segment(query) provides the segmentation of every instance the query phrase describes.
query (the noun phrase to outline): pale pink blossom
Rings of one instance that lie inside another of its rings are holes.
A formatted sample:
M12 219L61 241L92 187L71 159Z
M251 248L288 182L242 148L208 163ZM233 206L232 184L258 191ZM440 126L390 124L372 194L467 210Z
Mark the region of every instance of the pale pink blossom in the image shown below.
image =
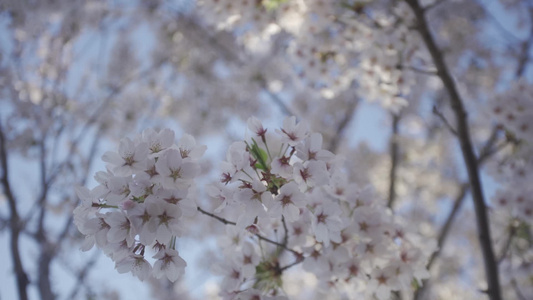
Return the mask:
M154 277L159 278L165 277L172 282L175 282L178 278L182 276L185 270L186 263L179 255L178 251L171 249L161 249L153 258L157 259L153 266L152 270Z
M108 163L112 166L112 172L118 176L128 176L138 171L143 171L146 166L146 161L148 154L148 144L144 143L140 143L136 145L133 141L128 138L125 138L120 141L118 153L109 151L102 156L102 160Z

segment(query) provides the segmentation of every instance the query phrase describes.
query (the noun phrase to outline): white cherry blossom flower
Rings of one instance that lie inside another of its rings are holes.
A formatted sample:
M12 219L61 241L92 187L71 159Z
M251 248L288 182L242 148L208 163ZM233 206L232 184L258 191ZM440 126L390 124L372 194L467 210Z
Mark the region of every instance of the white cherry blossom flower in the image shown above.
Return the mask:
M177 145L181 155L183 159L189 158L196 159L200 158L205 152L207 148L205 145L196 145L196 141L195 141L194 137L188 134L184 134L180 139Z
M147 201L144 203L138 203L131 209L126 212L128 216L139 237L140 242L145 245L150 245L154 241L158 224L157 216L153 214L155 210L150 208L155 204L151 201Z
M156 234L155 239L160 242L164 243L170 240L171 236L181 236L183 232L182 227L180 223L180 218L182 214L178 206L176 205L161 201L155 201L148 206L148 210L155 219L156 225Z
M296 117L292 116L287 118L283 121L283 125L280 130L276 130L282 137L282 142L287 143L291 146L295 146L302 140L307 137L308 133L308 127L307 123L303 122L303 121L296 124Z
M127 242L127 246L130 247L134 244L135 232L132 226L130 221L123 212L119 211L114 211L106 214L105 219L106 223L110 226L110 228L107 234L107 240L112 243L120 242L124 240Z
M288 179L291 179L293 174L293 167L290 163L290 157L286 156L283 156L279 157L275 157L272 162L271 165L271 173L276 174Z
M179 255L178 251L171 249L161 249L153 258L157 259L153 266L152 270L154 277L159 278L165 277L172 282L175 282L178 278L182 276L185 270L186 263Z
M152 271L152 267L148 261L141 255L132 254L115 263L116 264L116 268L119 273L123 273L130 272L137 277L142 281L146 280L150 276Z
M128 138L123 138L120 142L118 153L109 151L102 156L102 160L108 163L112 166L112 172L118 176L128 176L137 171L143 171L146 166L146 161L148 153L148 144L143 142L136 145L133 141Z
M296 153L297 157L298 157L305 161L310 160L320 160L326 162L330 161L334 156L332 152L322 149L323 138L321 134L317 133L311 133L308 138L304 139L304 143L299 143L296 147L297 152Z
M273 200L269 201L268 206L268 212L271 217L279 218L282 214L288 222L293 222L299 219L300 213L300 208L303 208L305 205L304 195L300 191L297 185L293 182L289 182L281 187L279 193Z
M315 233L315 237L318 242L323 242L327 248L329 245L331 240L332 241L337 243L341 242L340 232L343 227L343 224L340 218L341 212L340 208L336 204L332 203L327 205L320 205L315 208L314 215L315 216L312 220L313 229Z
M256 266L260 263L260 258L253 245L249 242L244 242L242 246L242 250L238 252L238 256L236 258L236 263L241 265L243 276L246 278L253 278L256 272Z
M247 124L248 128L254 133L256 137L266 138L265 137L265 135L267 131L268 130L264 128L260 120L253 116L249 118L248 117Z
M398 283L397 278L395 274L395 269L391 267L387 267L383 269L376 269L372 272L370 281L368 285L368 290L373 292L379 300L386 300L390 298L391 292L393 290L398 290Z
M188 190L177 189L171 190L161 188L153 196L160 200L170 204L174 204L178 206L183 215L190 216L194 216L197 212L197 206L194 200L188 197Z
M169 189L176 189L174 188L182 189L187 188L190 184L192 179L199 174L199 166L194 162L182 160L183 159L179 150L169 149L160 157L156 163L156 169L161 177L161 183L164 188Z
M142 132L142 140L147 144L149 151L151 157L162 154L162 152L170 147L174 142L175 133L170 129L164 129L158 132L150 128L148 128Z
M300 188L312 187L317 186L321 186L325 185L329 183L329 173L326 166L326 163L322 161L308 161L304 163L298 162L294 163L293 177L296 183L300 184Z
M108 185L110 192L106 198L107 204L112 205L119 205L123 201L130 198L131 194L130 186L129 185L132 178L130 177L113 177L109 179Z

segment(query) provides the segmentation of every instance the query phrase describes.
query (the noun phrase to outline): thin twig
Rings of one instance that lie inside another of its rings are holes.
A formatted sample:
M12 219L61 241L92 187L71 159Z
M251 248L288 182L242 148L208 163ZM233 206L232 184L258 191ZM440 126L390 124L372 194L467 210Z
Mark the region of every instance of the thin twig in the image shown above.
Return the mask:
M494 148L494 144L496 143L498 136L499 131L500 131L499 127L495 126L491 132L491 133L487 141L480 151L479 154L478 159L478 163L481 165L485 163L486 159L487 159L501 149L498 145L498 147ZM504 146L508 145L504 142Z
M288 231L285 219L283 215L282 216L282 223L284 231L283 244L283 245L287 245L288 243Z
M515 294L516 294L519 300L527 300L527 299L520 290L520 289L515 279L512 279L511 282L511 286L512 284L514 291L515 289Z
M463 183L460 187L459 192L455 199L454 204L445 222L440 231L437 242L438 250L432 254L428 262L427 267L429 269L439 254L449 233L451 226L457 215L463 203L466 198L467 193L469 189L469 183Z
M80 290L80 286L84 281L91 268L94 266L101 252L99 251L95 251L91 258L87 261L82 269L76 272L76 283L75 283L73 288L66 299L75 299L76 296Z
M389 192L388 196L387 207L392 209L393 203L396 197L396 188L397 170L399 162L399 144L398 139L400 118L399 114L392 114L392 131L390 139L390 146L389 148L391 160L391 166L389 174Z
M84 174L79 183L82 186L84 186L89 176L90 167L96 155L96 150L98 149L98 145L101 140L102 127L99 127L96 133L92 142L90 150L88 155ZM67 236L70 228L72 228L73 224L74 215L70 213L69 217L65 223L61 232L55 242L53 247L55 251L60 248L61 244ZM79 202L76 197L75 203Z
M432 112L441 119L441 120L451 133L457 136L457 132L452 126L446 118L438 109L436 106L433 106L433 108Z
M502 24L494 15L485 5L478 5L484 9L485 7L484 12L488 19L490 19L497 29L501 31L503 34L503 36L509 40L509 38L515 42L521 40L520 38L516 36L513 32L504 27Z
M407 69L415 72L418 73L426 75L437 76L437 71L435 70L421 69L417 67L411 66L401 66L405 69Z
M295 256L300 257L303 255L299 252L287 247L288 246L281 243L277 242L261 235L259 234L254 234L255 236L264 241L280 247L294 254ZM208 212L199 207L196 209L203 214L211 217L227 225L236 225L236 222L230 221L216 215Z
M440 255L447 239L449 231L459 212L470 188L469 182L465 182L460 185L459 192L455 199L454 203L443 226L442 226L437 239L437 251L431 255L426 266L429 271L436 260ZM499 130L499 127L494 127L487 141L480 151L480 154L478 158L478 163L480 167L485 163L487 159L497 152L499 148L492 150L496 143ZM426 279L423 285L415 293L413 299L422 299L427 288Z
M463 183L460 188L459 192L455 199L453 206L444 224L439 232L437 243L437 249L430 257L426 266L429 271L433 264L440 255L446 241L452 224L457 216L466 197L469 187L469 183ZM423 299L424 296L427 289L427 280L425 280L421 288L420 288L415 291L413 299L416 300Z
M531 47L533 43L533 8L529 8L530 22L530 31L529 36L526 40L521 43L521 48L518 60L517 70L515 74L517 78L522 77L526 69L526 67L530 59L530 54L529 54Z
M503 246L501 252L500 250L500 255L498 259L498 263L501 263L506 257L511 245L513 239L516 233L517 229L517 228L511 225L511 226L509 229L509 234L506 241Z
M160 61L150 67L127 78L119 85L113 88L107 97L102 101L100 105L89 117L81 129L77 137L71 142L67 156L63 162L53 168L48 177L46 184L49 186L61 173L62 169L70 163L73 156L78 145L87 134L87 132L103 113L112 103L116 98L119 95L129 86L129 84L135 80L142 78L146 76L155 69L164 63L166 61Z
M424 11L417 0L405 0L413 11L417 21L417 28L432 58L443 84L449 95L451 107L456 116L457 137L460 143L465 165L467 169L473 197L477 223L478 236L484 260L485 273L488 287L488 295L491 300L501 300L501 296L498 267L493 249L489 225L489 220L479 174L478 162L474 152L470 136L466 110L453 78L446 64L442 53L436 43L425 18Z
M232 221L229 221L221 217L215 215L206 211L199 207L197 207L197 210L203 214L211 217L216 219L226 225L236 225L236 223Z

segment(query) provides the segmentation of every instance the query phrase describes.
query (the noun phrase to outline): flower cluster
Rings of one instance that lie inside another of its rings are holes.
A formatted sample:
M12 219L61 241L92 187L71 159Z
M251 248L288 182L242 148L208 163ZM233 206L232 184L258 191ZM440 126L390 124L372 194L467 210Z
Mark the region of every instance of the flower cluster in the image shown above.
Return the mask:
M533 179L533 174L530 170L533 166L533 104L530 99L533 94L533 86L524 80L518 80L509 90L493 98L489 105L489 112L492 117L505 132L507 145L495 160L491 161L489 170L499 186L492 198L493 228L495 232L496 249L499 256L500 268L503 280L503 285L511 287L515 285L522 286L521 291L522 295L531 295L533 290L529 288L533 272L533 251L530 246L531 240L530 230L533 223L533 189L530 184Z
M506 132L507 139L515 142L515 147L497 163L492 165L492 171L494 178L502 184L503 188L498 190L493 200L493 204L499 208L499 214L504 213L510 220L515 219L531 224L533 213L533 190L529 184L533 178L533 174L529 171L533 163L532 155L533 151L532 145L533 139L533 106L530 99L533 94L533 86L523 80L518 80L510 90L492 99L489 106L491 115Z
M385 11L382 6L391 6L380 1L330 1L318 0L286 1L278 0L252 1L242 0L237 4L230 0L201 0L198 7L207 22L222 30L233 31L252 52L257 48L257 36L263 37L261 45L276 44L274 36L283 36L287 61L292 67L299 80L307 87L318 92L321 97L328 98L338 97L342 92L352 88L355 81L360 88L358 94L369 101L379 101L385 107L397 112L408 104L406 98L414 86L415 76L412 67L416 65L426 70L426 53L419 49L419 42L416 35L411 32L406 24L411 23L412 15L408 6L404 3L398 3Z
M224 277L222 286L224 298L232 299L251 289L259 289L266 295L280 295L283 284L282 275L286 269L303 262L303 269L314 274L318 279L322 290L359 292L363 297L374 295L380 299L388 299L393 291L410 291L413 281L420 285L420 280L428 276L425 265L429 253L421 251L416 245L421 243L419 235L404 228L377 199L370 187L362 189L347 181L342 159L323 148L321 134L310 132L305 122L297 123L294 117L287 118L280 129L273 132L265 129L259 120L252 117L247 122L252 135L247 141L232 143L227 153L227 161L223 162L220 182L209 187L208 192L211 197L220 201L215 213L236 221L220 243L226 258L218 269Z
M199 174L198 158L205 152L205 146L197 146L193 137L186 135L174 146L174 132L168 129L158 132L147 130L134 140L126 138L120 141L118 152L106 152L102 159L108 163L106 172L98 172L95 178L101 184L91 190L80 186L77 191L83 203L74 211L75 223L87 239L83 249L89 249L95 244L114 260L119 272L131 272L142 280L150 275L175 281L183 272L186 264L176 249L176 239L185 232L184 216L192 216L198 211L228 225L225 235L219 239L224 257L212 270L223 276L221 292L224 299L287 299L283 287L284 271L299 264L319 279L319 289L342 291L353 294L358 292L367 297L374 295L380 299L388 299L393 291L412 291L412 282L420 283L427 275L425 265L429 252L415 246L421 243L420 236L404 228L376 198L371 188L360 188L347 181L342 158L322 148L322 135L309 131L308 125L291 116L285 119L282 127L274 132L265 129L259 120L253 117L248 120L248 126L252 133L250 139L232 144L222 165L221 181L206 187L207 194L219 202L213 214L198 208L193 200L187 197L195 176ZM146 258L148 250L154 252L152 265Z
M519 139L529 141L533 141L533 105L531 105L531 99L533 96L533 86L525 80L519 80L512 86L510 90L496 97L490 102L489 106L491 110L491 115L507 130Z
M187 197L194 179L201 171L197 161L203 154L206 147L197 145L193 137L186 134L174 145L174 132L168 128L158 132L148 129L134 140L127 138L122 139L117 152L106 152L102 158L107 164L107 171L96 172L95 178L100 185L91 190L84 187L77 188L77 193L83 203L74 210L74 221L80 232L85 235L85 242L82 249L89 250L95 244L102 249L116 264L117 270L121 273L130 271L142 281L151 275L157 278L165 277L174 282L183 272L186 265L176 249L176 237L183 235L183 217L195 214L197 209L195 201ZM149 252L156 253L151 257L156 260L152 265L146 258Z

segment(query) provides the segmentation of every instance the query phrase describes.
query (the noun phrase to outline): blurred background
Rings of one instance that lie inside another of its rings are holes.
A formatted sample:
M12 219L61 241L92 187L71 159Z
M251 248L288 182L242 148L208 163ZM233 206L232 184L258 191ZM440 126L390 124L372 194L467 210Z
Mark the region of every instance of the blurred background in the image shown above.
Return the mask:
M157 280L142 283L129 274L117 274L112 263L99 249L79 251L83 238L72 223L72 212L79 202L73 187L80 185L95 187L94 172L106 169L101 157L105 151L116 149L119 139L134 136L147 128L172 128L180 137L184 132L194 135L198 143L208 145L195 201L208 210L216 206L201 187L218 179L218 168L230 143L247 136L246 119L256 115L271 130L280 127L284 117L293 115L324 136L324 148L345 157L350 180L361 186L373 185L387 207L423 236L436 239L441 249L428 264L431 275L419 299L477 299L486 286L468 180L454 131L455 121L448 97L431 56L417 30L415 17L406 2L393 0L238 0L131 0L0 0L0 157L1 161L0 226L0 300L18 299L21 288L27 291L28 299L217 299L219 278L211 274L210 266L220 255L215 237L225 231L216 221L199 215L177 247L188 263L185 277L174 284ZM529 92L531 46L533 42L533 5L527 0L420 0L429 27L463 98L468 114L472 140L478 157L505 299L533 299L533 258L529 223L499 213L493 201L513 176L502 175L501 169L519 158L526 173L529 168L528 136L512 134L494 114L494 103L526 95L524 104L531 100ZM317 293L314 276L297 269L285 274L284 285L291 299L338 299Z

